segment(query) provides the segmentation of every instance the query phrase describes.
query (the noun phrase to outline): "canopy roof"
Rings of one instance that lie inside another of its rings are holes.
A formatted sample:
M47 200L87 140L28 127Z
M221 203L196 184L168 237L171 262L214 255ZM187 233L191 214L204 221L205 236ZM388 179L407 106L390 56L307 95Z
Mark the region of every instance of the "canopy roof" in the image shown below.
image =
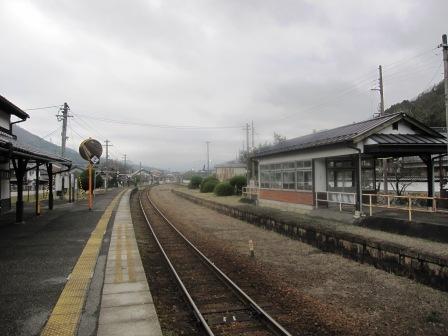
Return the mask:
M72 166L71 165L71 161L58 155L49 153L38 149L30 145L19 142L14 136L7 134L3 132L0 132L0 152L5 153L9 153L11 158L22 158L31 160L36 162L47 163L59 163L68 167Z

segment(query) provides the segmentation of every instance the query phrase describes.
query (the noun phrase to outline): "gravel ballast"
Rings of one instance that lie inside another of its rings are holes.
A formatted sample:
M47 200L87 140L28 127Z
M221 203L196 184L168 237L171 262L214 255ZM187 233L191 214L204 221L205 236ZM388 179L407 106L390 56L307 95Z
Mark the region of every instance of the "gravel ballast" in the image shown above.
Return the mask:
M330 312L338 312L347 319L360 322L352 325L363 325L361 335L448 335L448 294L374 268L368 265L358 263L330 253L325 253L308 245L224 215L192 203L173 194L170 186L163 185L153 189L151 193L157 203L168 215L170 219L182 226L187 230L210 237L235 253L244 256L248 256L248 241L253 239L255 246L255 258L260 266L260 271L275 274L277 280L281 285L294 289L291 295L306 295L316 302L325 317ZM447 245L423 241L422 243L428 250L444 248Z

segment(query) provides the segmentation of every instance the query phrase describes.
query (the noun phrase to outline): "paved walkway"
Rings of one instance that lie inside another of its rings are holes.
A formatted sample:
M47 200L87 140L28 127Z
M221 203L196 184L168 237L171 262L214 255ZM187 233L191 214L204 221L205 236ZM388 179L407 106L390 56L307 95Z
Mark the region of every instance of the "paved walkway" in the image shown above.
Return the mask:
M12 224L0 227L0 334L9 336L22 335L39 335L66 284L93 231L107 208L120 191L116 189L95 198L93 211L88 211L86 202L82 201L57 207L52 211L46 211L39 217L33 216L34 208L26 208L26 221L21 224Z
M114 221L107 259L98 328L98 335L102 336L127 335L131 336L136 335L157 336L162 335L161 330L142 264L135 237L131 218L129 200L130 192L127 192L121 199Z

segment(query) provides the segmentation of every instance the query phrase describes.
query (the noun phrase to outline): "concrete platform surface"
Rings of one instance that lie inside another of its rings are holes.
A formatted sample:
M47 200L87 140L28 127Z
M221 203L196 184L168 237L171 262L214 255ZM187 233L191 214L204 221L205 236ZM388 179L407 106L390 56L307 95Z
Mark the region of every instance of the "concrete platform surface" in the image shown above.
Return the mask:
M96 197L93 211L88 211L85 201L59 206L52 211L45 211L40 217L36 217L27 212L25 223L0 226L0 317L1 335L39 335L68 280L88 240L105 210L121 190L116 189ZM69 311L71 307L67 305L63 308Z
M142 264L136 241L131 217L129 201L130 192L127 192L120 201L113 225L111 239L107 258L98 327L98 336L128 335L162 336L161 330Z

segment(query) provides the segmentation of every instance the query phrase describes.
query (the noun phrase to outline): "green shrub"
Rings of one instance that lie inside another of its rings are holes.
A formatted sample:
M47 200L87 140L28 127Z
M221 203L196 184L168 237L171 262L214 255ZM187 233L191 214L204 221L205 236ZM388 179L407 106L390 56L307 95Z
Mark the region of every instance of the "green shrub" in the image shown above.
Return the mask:
M247 185L247 181L246 176L238 175L233 177L229 180L230 185L232 185L235 189L235 193L239 195L242 193L242 188L246 186Z
M202 183L200 188L200 192L203 193L208 193L213 192L215 187L219 182L218 180L209 180L204 183Z
M195 175L191 177L190 182L188 186L189 189L198 189L200 186L203 180L203 178L201 176Z
M209 192L213 192L214 187L219 181L216 177L212 175L213 176L209 176L203 179L200 186L200 191L204 193Z
M219 181L216 177L217 176L212 175L211 176L205 177L202 181L202 183L205 183L211 181L216 181L220 182Z
M233 195L234 190L234 186L233 186L228 182L223 182L217 184L214 189L214 193L218 196L228 196Z

